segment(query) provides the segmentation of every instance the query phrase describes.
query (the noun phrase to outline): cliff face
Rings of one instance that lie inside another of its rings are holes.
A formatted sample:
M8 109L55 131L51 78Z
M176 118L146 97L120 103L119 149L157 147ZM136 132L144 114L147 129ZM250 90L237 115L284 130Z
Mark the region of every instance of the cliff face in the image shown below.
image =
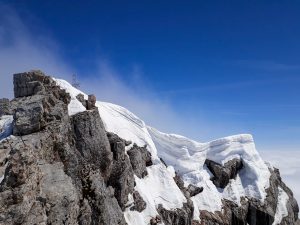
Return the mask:
M58 86L56 81L38 71L14 75L14 87L15 99L9 101L4 99L0 101L1 110L0 137L0 172L3 180L0 185L0 224L40 224L117 225L130 224L201 225L269 225L273 224L288 225L299 224L298 217L299 208L292 192L282 181L278 170L270 167L269 185L266 191L266 196L263 201L245 196L241 198L240 205L229 199L222 199L221 210L209 211L195 205L195 198L206 193L202 186L195 184L187 185L182 173L164 173L172 178L163 184L166 189L172 190L183 199L180 207L175 204L171 207L161 203L157 199L156 193L139 188L143 181L153 180L158 176L164 177L163 171L169 171L172 165L168 166L169 160L163 163L155 158L149 151L149 147L133 143L129 140L124 140L116 134L107 131L96 106L94 96L85 101L83 96L77 96L85 110L72 115L68 112L72 96ZM223 165L213 160L206 158L205 164L212 175L212 184L219 188L226 188L248 164L242 157L230 160ZM282 202L286 203L282 210ZM195 217L196 210L199 218Z

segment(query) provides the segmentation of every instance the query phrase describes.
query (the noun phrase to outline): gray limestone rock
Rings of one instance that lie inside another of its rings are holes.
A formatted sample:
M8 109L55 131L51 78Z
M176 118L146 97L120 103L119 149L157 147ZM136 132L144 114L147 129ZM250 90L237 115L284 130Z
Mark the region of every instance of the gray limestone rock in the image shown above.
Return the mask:
M220 188L225 188L227 184L228 184L230 179L234 179L236 176L239 170L241 170L243 166L242 160L240 159L233 159L229 161L223 166L211 160L207 159L206 159L205 163L208 168L212 173L214 176L212 180L215 185Z
M95 108L96 106L95 107L96 102L96 98L95 95L88 95L88 99L86 105L87 110L90 110Z
M192 225L193 212L194 210L193 203L190 201L187 202L189 203L183 203L183 207L179 209L169 210L165 209L162 205L158 205L158 206L157 210L161 218L165 225Z
M5 98L1 98L0 101L0 118L3 115L9 115L10 113L10 103L9 99Z
M0 142L0 168L5 177L0 185L0 224L12 225L19 224L31 225L38 224L94 225L98 224L117 225L115 224L125 225L126 223L120 206L114 195L114 189L106 184L109 177L113 158L109 142L97 109L90 110L73 116L71 119L68 114L68 104L71 98L65 91L60 89L50 77L45 76L39 72L32 72L15 75L15 93L17 97L10 106L10 110L14 112L14 133L20 135Z
M30 71L32 72L24 73L14 74L14 92L15 98L31 96L40 93L45 92L45 88L43 84L44 82L45 84L46 80L50 80L50 77L45 76L41 71Z
M42 129L46 126L46 122L44 116L44 109L43 104L45 97L40 95L36 95L31 98L25 99L24 100L21 106L17 107L14 111L14 117L13 134L18 136L25 135L40 131Z
M147 173L146 167L152 165L151 154L151 153L147 151L146 147L140 147L135 144L133 146L127 153L130 159L130 162L134 171L134 173L140 178L146 177Z
M101 119L97 108L93 110L86 111L76 114L72 117L72 121L77 150L78 150L84 159L90 164L95 166L95 168L99 168L104 178L107 179L110 175L112 163L113 155L111 151L109 141L106 134L103 123Z
M113 157L114 161L113 162L112 171L109 178L108 183L111 186L115 189L114 195L118 201L119 204L122 210L125 210L126 204L128 200L128 194L129 194L133 193L134 187L134 175L133 170L128 157L125 153L125 146L124 142L120 141L116 141L118 142L110 142L112 153L113 151Z
M87 106L85 98L84 100L84 95L82 94L78 94L76 97L76 98L80 103L81 101L81 103L86 109Z
M146 209L147 204L146 203L141 196L138 191L134 191L133 194L134 204L130 209L130 210L135 211L141 212L145 209Z

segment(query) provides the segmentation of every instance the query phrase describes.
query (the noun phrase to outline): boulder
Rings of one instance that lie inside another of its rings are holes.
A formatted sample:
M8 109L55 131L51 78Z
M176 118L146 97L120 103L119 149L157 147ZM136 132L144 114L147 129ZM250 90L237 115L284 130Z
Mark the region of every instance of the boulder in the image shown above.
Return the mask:
M85 98L84 100L84 95L82 94L78 94L76 97L76 98L80 103L81 101L81 103L86 109L87 105Z
M139 178L143 178L144 177L148 174L146 168L147 166L151 166L153 164L151 158L151 153L147 151L146 147L140 147L135 144L133 146L127 153L130 159L130 162L134 171L134 172Z
M46 126L46 123L44 115L44 108L43 104L45 97L40 95L36 95L31 98L26 98L23 100L21 105L17 107L14 111L14 117L13 134L16 135L20 136L21 135L25 135L40 131L42 129Z
M95 108L96 106L95 107L96 102L96 98L95 95L88 95L88 99L86 105L87 110L90 110Z
M207 159L206 159L205 163L208 168L212 173L214 176L212 179L213 183L219 188L225 188L229 182L230 179L234 179L236 176L239 170L241 170L243 166L242 160L235 158L237 159L233 159L225 163L224 166L221 165L211 160Z
M146 203L141 196L138 191L134 191L133 194L134 204L130 209L130 210L135 211L141 212L145 209L146 209L147 204Z
M48 83L50 81L50 77L45 76L41 71L32 71L30 72L24 73L14 74L14 92L15 98L31 96L36 94L45 92L45 88L43 84L47 80Z

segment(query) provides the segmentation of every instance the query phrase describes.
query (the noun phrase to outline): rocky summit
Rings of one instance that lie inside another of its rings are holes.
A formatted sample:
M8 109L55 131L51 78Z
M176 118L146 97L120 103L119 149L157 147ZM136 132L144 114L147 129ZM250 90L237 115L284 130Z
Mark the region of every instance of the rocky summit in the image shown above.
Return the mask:
M261 160L252 144L253 140L248 136L231 137L208 143L197 143L181 136L164 134L147 126L131 113L121 107L106 103L97 102L94 95L86 95L62 81L57 80L39 71L33 71L14 75L14 100L0 99L0 177L0 225L132 225L247 225L299 225L298 214L299 208L291 190L284 184L277 169ZM223 145L228 149L232 147L234 154L224 156ZM80 110L74 112L74 104Z

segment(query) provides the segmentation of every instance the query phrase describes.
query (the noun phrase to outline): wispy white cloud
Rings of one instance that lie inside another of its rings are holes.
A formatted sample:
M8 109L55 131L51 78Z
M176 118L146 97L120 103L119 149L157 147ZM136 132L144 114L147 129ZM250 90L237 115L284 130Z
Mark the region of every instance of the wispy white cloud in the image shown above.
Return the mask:
M12 74L14 73L28 71L34 69L40 69L44 71L48 74L54 74L52 75L60 74L66 77L70 76L72 73L70 67L62 62L65 61L61 58L55 43L41 33L31 33L22 21L18 14L11 7L1 4L0 5L0 81L1 85L0 92L0 97L13 97L12 80Z
M42 32L32 33L24 23L14 9L6 5L0 4L0 82L1 86L0 91L0 96L12 98L13 96L12 74L37 69L43 70L46 74L65 79L70 81L72 74L77 72L72 69L72 65L68 64L65 59L61 56L59 46L54 40L48 37ZM165 131L170 131L184 133L183 130L190 130L188 120L179 116L173 109L168 102L163 100L144 85L145 81L143 77L142 70L138 64L134 64L130 75L131 79L124 81L114 67L106 59L100 58L95 60L95 64L99 65L97 69L86 76L80 75L82 88L87 92L96 94L99 99L119 104L127 108L143 118L149 124L155 126ZM197 134L201 137L201 132Z

